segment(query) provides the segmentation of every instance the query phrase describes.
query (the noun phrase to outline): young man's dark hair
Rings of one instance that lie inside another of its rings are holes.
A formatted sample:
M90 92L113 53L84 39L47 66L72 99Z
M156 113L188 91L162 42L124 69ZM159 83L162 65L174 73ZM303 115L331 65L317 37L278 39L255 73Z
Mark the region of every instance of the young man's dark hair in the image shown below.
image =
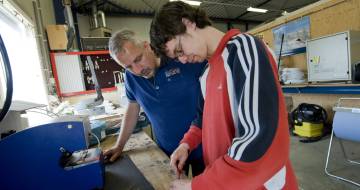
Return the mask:
M193 7L185 3L180 1L174 2L169 2L165 4L162 8L155 16L151 24L150 33L151 46L156 54L159 56L166 56L165 43L174 38L176 35L185 33L186 28L182 21L183 18L186 18L192 22L194 22L198 28L204 28L207 26L211 26L211 22L204 11L198 8Z

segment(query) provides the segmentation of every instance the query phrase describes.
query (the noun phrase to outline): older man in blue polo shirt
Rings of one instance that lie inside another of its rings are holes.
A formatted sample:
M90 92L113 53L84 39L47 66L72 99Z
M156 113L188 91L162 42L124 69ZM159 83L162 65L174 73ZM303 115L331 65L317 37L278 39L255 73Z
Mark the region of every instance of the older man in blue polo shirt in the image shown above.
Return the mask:
M110 38L109 45L110 54L114 60L126 69L125 82L125 86L126 94L129 100L129 104L122 124L120 133L116 143L111 149L107 150L104 154L111 162L117 159L120 155L136 124L141 105L147 115L152 125L158 146L169 156L175 150L183 136L188 130L192 121L196 118L198 101L200 91L199 78L205 64L183 64L174 60L161 60L155 56L148 42L138 40L135 33L130 30L124 29L116 33ZM185 170L188 170L189 163L192 168L192 174L195 176L203 171L204 168L201 145L199 148L192 152L186 163Z

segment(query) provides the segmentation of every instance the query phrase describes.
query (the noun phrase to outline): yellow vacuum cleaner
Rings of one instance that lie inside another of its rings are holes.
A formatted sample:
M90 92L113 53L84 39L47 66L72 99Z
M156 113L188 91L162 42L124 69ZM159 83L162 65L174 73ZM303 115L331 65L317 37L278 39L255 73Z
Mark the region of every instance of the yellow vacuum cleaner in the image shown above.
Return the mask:
M325 110L325 109L318 105L314 104L301 103L291 114L291 119L294 127L292 132L302 138L301 141L304 142L312 142L318 140L323 136L324 126L325 123L327 119L327 114Z

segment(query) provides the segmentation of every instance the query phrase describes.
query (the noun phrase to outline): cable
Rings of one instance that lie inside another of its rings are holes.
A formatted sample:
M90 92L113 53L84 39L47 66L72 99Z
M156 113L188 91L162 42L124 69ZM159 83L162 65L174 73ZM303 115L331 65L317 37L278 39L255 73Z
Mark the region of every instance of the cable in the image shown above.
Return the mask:
M54 117L48 114L36 111L32 110L27 110L27 112L31 112L40 114L45 115L49 117L54 118Z
M59 117L59 114L57 114L53 112L46 109L38 108L32 108L34 109L43 110L41 111L46 111L47 114L50 113L55 116L58 117Z
M4 119L8 111L9 111L12 100L13 92L13 83L11 67L5 45L1 36L0 34L0 52L3 58L5 68L6 82L6 87L7 91L6 94L6 98L2 109L0 112L0 122Z
M100 143L100 141L98 137L92 132L89 133L96 138L98 145L99 150L101 148Z

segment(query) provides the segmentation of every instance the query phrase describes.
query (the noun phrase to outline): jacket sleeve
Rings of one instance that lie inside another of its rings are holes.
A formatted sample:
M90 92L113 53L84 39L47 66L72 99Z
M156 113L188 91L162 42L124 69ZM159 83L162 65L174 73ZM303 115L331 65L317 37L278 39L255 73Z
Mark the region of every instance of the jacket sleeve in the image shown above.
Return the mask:
M198 98L197 114L195 119L193 120L189 130L185 133L183 138L180 143L186 143L188 144L190 148L190 152L196 148L202 141L202 133L201 129L202 125L202 120L204 101L203 97L201 93L200 92Z
M263 42L247 34L240 34L230 39L223 51L222 57L227 75L228 91L231 104L232 117L234 121L235 131L234 137L226 155L221 156L214 162L200 175L193 179L192 184L192 189L244 189L248 190L257 189L283 189L285 184L287 173L292 174L292 170L288 162L289 148L289 142L285 104L277 78L277 72L275 60L269 49L265 46Z

